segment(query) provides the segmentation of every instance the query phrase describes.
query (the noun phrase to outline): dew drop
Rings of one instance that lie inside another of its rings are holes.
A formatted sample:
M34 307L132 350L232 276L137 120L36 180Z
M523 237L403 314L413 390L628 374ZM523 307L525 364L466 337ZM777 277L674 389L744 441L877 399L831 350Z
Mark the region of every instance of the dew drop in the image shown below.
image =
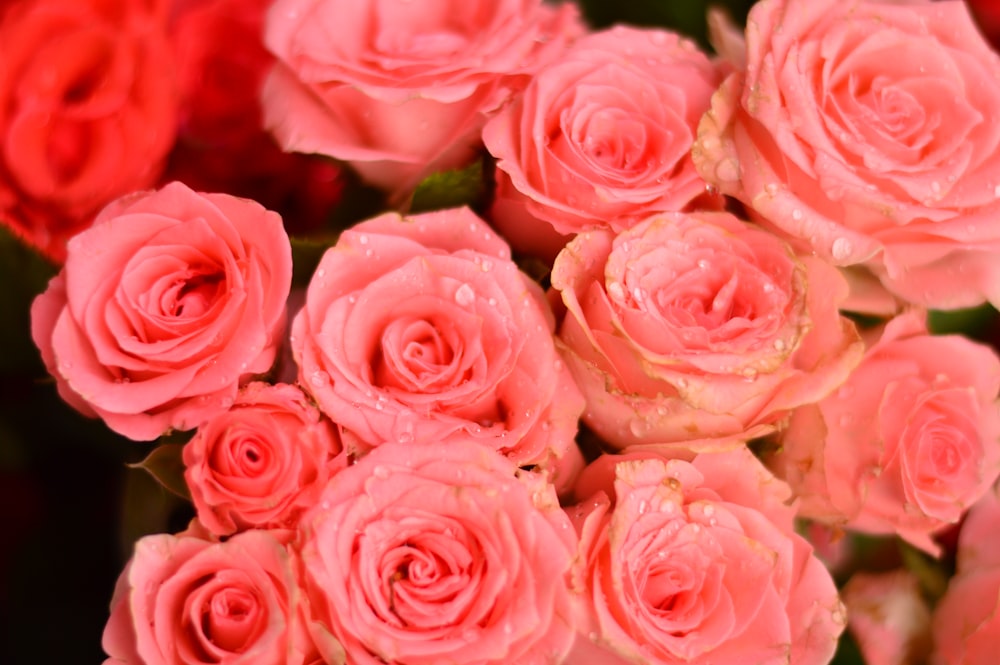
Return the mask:
M734 158L728 157L720 162L715 169L715 175L720 181L727 182L734 182L739 180L739 164Z
M773 345L774 349L779 352L784 351L787 347L786 342L780 338L774 340Z
M803 213L801 209L794 209L791 214L792 218L797 221L801 221L803 217Z
M389 477L390 473L388 468L382 465L377 465L373 470L373 476L378 479L383 480Z
M842 237L837 239L833 242L832 249L832 255L835 260L842 261L847 259L853 251L852 243L847 239Z
M455 292L454 297L455 301L461 306L467 306L473 303L475 299L475 293L471 286L465 283L463 283Z

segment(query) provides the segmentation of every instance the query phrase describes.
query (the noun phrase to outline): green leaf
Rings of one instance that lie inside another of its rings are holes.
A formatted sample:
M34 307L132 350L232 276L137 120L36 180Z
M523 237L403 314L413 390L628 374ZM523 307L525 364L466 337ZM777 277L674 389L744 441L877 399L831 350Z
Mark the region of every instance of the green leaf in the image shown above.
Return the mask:
M312 238L290 238L293 262L293 274L292 283L293 287L306 287L309 283L317 266L327 249L336 244L339 235Z
M919 582L925 597L935 602L944 595L948 584L949 576L944 564L905 542L899 541L900 555L906 569L913 573Z
M1000 328L1000 314L991 305L987 304L977 307L947 311L931 310L928 314L928 327L933 334L962 334L979 339L989 340L990 334L995 334Z
M155 478L163 487L180 497L189 500L191 499L190 493L184 478L184 465L182 459L183 444L168 443L159 445L151 451L147 457L140 462L127 465L131 468L143 469Z
M440 172L430 175L418 185L413 195L409 212L416 213L458 207L466 205L475 208L481 201L486 190L483 177L484 171L484 158L480 158L465 168Z
M831 665L866 665L859 647L853 637L849 632L845 631L840 637L835 655L830 664Z

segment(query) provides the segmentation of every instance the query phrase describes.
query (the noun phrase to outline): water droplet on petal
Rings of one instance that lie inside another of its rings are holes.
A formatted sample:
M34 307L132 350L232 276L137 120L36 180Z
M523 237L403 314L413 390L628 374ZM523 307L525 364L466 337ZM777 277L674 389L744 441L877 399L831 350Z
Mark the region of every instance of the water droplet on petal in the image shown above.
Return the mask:
M467 306L473 303L475 299L475 293L470 285L463 283L455 292L454 297L455 301L461 306Z
M842 261L848 259L853 251L853 247L850 241L846 238L841 237L836 239L833 243L832 248L832 255L835 260Z
M734 182L739 180L739 164L736 159L729 157L720 162L715 169L715 175L720 181L727 182Z

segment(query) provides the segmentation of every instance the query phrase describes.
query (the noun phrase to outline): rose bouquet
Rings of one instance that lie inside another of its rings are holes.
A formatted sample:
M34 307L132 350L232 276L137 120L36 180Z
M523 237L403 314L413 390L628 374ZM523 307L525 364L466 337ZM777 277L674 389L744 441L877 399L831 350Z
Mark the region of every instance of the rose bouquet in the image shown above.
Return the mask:
M758 0L746 13L698 12L708 29L704 44L670 27L600 26L595 6L525 0L284 0L240 2L11 0L0 4L0 41L11 53L0 66L0 219L29 267L35 250L51 262L51 279L33 288L29 332L56 394L144 470L179 497L127 537L128 555L110 597L101 644L108 664L461 664L986 665L1000 636L997 483L1000 472L1000 221L1000 59L961 0ZM149 515L150 494L126 493L126 515Z

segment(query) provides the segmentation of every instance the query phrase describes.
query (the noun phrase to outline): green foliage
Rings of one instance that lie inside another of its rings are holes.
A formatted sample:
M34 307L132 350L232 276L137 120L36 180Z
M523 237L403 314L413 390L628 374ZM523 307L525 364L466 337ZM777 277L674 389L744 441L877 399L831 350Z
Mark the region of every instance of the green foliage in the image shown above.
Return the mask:
M838 644L837 650L830 665L866 665L858 645L851 634L846 631L841 637Z
M484 166L485 156L464 168L439 172L429 176L418 185L413 195L409 212L416 213L465 206L475 209L480 206L486 192L486 186L484 180Z
M143 469L156 479L163 487L182 498L190 500L190 493L184 478L184 465L182 459L183 444L175 443L166 443L158 446L151 451L147 457L140 462L127 465L131 468Z
M606 0L580 0L580 4L587 22L596 28L606 27L616 23L623 23L640 26L665 27L695 39L704 47L708 46L707 36L706 15L709 7L717 7L725 9L735 22L742 25L753 0L687 0L680 2L673 0L630 0L626 2L610 2Z
M928 326L933 334L961 334L976 339L987 341L996 341L989 338L1000 330L1000 313L989 304L976 307L949 311L931 310L928 314Z
M336 244L338 235L324 237L294 238L290 239L292 251L293 265L293 273L292 286L303 288L308 285L316 268L327 249Z

